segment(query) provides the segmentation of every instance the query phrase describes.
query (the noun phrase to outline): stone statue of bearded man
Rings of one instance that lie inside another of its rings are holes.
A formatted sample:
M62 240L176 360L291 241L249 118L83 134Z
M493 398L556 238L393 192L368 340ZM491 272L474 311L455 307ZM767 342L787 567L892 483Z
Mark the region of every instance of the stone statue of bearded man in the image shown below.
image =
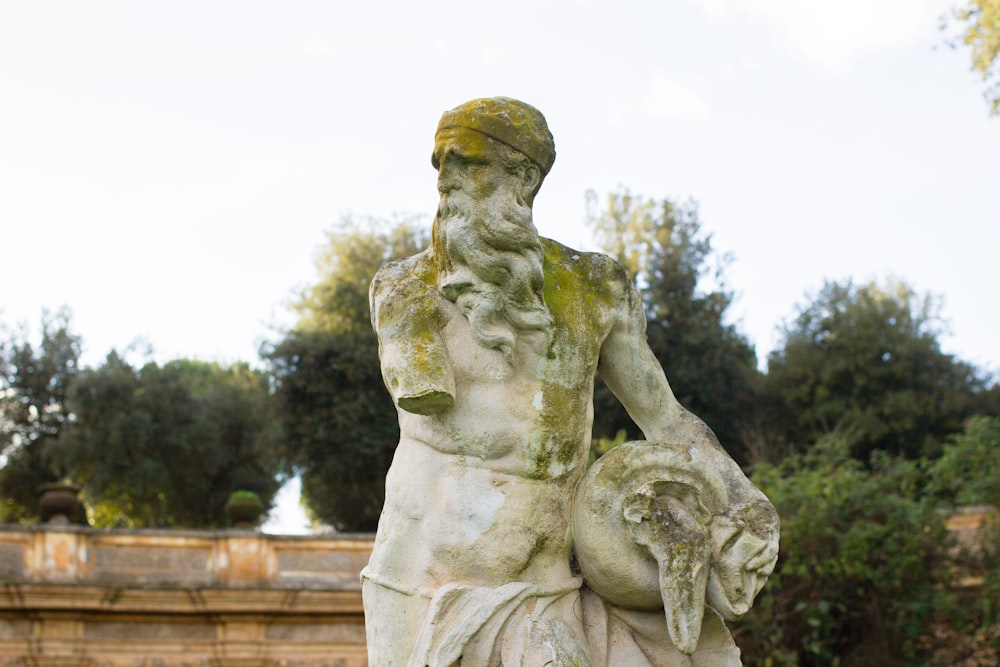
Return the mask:
M398 408L401 438L386 480L386 498L370 563L362 573L370 665L379 667L600 666L739 665L739 653L722 621L744 613L772 570L777 556L778 520L773 508L722 449L709 428L679 405L645 338L645 318L638 295L621 266L605 255L575 251L538 235L532 220L532 202L555 159L554 143L542 113L522 102L503 97L470 101L442 115L431 160L438 173L439 205L430 249L380 269L371 286L371 318L379 339L383 378ZM613 449L588 472L595 375L599 372L648 439Z

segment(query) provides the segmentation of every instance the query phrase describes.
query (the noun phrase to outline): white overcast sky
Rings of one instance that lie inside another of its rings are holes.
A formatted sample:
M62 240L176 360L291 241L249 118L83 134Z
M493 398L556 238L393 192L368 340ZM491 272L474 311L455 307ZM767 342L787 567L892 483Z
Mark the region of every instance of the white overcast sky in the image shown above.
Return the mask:
M951 329L944 348L986 368L1000 369L996 267L1000 244L1000 119L990 120L966 50L948 50L938 26L950 0L758 0L422 2L212 2L35 2L0 3L0 244L4 279L0 291L0 320L37 326L42 308L71 307L89 365L143 337L161 361L182 356L256 362L258 345L273 324L290 321L283 304L314 277L314 258L327 230L344 214L432 213L436 204L435 175L428 161L439 113L471 98L504 94L533 103L548 117L559 156L535 205L539 232L575 247L594 248L584 222L586 189L603 194L622 185L649 197L695 198L716 247L735 256L727 277L740 296L732 312L763 358L776 342L775 327L827 279L901 277L923 292L941 295Z

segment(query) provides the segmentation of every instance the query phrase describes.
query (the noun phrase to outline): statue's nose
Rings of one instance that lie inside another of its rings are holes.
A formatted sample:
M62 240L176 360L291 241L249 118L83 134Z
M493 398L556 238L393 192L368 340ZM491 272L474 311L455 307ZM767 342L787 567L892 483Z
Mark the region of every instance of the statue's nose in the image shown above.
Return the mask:
M446 194L461 187L458 179L452 170L443 166L439 172L437 185L438 189L441 194Z

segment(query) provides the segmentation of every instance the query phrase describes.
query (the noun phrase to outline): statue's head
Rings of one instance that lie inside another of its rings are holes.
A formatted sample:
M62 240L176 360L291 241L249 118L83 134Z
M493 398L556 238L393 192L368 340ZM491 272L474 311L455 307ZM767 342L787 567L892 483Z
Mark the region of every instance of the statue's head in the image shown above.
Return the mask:
M543 116L533 106L505 97L472 100L443 114L436 133L432 164L438 171L439 206L432 230L433 250L438 272L438 286L445 298L455 303L469 320L473 336L484 348L501 350L510 363L517 340L526 332L546 332L553 321L543 298L543 249L532 219L532 201L555 158L554 143ZM545 347L547 337L531 335L532 344Z
M493 97L473 100L444 113L437 128L432 163L439 172L439 188L444 195L451 188L459 186L484 190L498 186L514 189L518 197L530 205L555 159L554 142L543 115L531 105L507 97ZM473 175L456 168L466 164L480 165Z

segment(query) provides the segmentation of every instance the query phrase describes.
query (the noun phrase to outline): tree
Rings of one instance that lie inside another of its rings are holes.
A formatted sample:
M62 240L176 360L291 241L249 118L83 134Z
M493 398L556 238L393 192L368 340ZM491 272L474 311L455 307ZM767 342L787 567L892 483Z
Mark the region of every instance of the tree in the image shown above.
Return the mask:
M1000 418L979 415L970 419L961 433L951 437L945 446L942 456L933 463L932 480L929 491L947 506L991 505L1000 510Z
M734 635L750 665L880 665L995 665L998 654L997 625L1000 609L996 597L997 561L980 561L989 588L981 591L965 589L959 581L967 572L955 567L963 562L946 533L938 501L925 491L929 472L923 463L877 453L869 467L852 458L847 443L832 435L776 466L762 463L754 472L753 481L773 501L781 517L782 547L777 568L747 616L735 626ZM985 479L992 471L972 472L972 477ZM984 555L996 557L995 549Z
M964 6L954 9L952 13L953 18L964 25L964 31L961 36L962 43L971 48L972 69L980 74L986 85L984 96L990 104L992 115L1000 115L1000 69L997 64L1000 53L1000 0L968 0Z
M665 370L678 400L712 427L727 450L738 462L747 463L747 436L753 425L758 377L755 350L733 324L725 321L734 296L724 283L724 270L730 259L713 251L710 234L703 234L696 203L678 204L667 199L657 201L634 195L625 189L609 194L605 211L596 211L596 194L588 192L588 218L599 245L625 267L641 294L647 317L647 336L651 348ZM603 382L595 390L595 437L611 438L624 428L630 437L639 437L639 432Z
M793 322L784 327L784 345L770 355L765 383L766 416L771 437L801 448L827 434L834 434L851 444L853 454L865 461L874 449L913 457L938 454L946 436L961 431L965 419L979 408L987 383L972 367L940 351L941 321L934 301L918 295L903 282L871 283L859 286L849 281L843 283L829 282L800 309Z
M77 373L81 348L80 337L70 331L70 311L64 308L53 314L43 311L40 341L34 344L30 341L27 326L23 324L18 331L3 330L4 340L0 342L0 453L5 461L0 469L0 522L27 521L37 516L38 485L58 480L67 473L65 466L53 455L52 448L70 418L65 404L68 387Z
M319 281L303 293L294 306L299 316L297 324L278 341L265 346L262 355L269 361L276 383L282 421L292 461L303 476L303 495L316 517L340 530L374 531L384 498L384 479L399 437L395 408L381 379L377 340L371 328L368 301L368 286L377 269L387 261L416 253L427 244L428 233L412 220L378 221L368 219L357 222L345 219L328 236L326 247L317 264Z
M227 366L195 360L175 360L161 366L151 362L136 370L113 351L99 368L83 371L71 385L67 402L74 416L55 447L83 487L84 497L91 506L96 526L215 528L227 525L223 509L230 493L239 490L255 491L268 506L277 488L281 462L267 377L242 363Z
M964 430L949 440L941 457L932 463L926 494L948 511L960 507L991 505L995 512L978 532L978 545L953 551L962 577L982 582L973 595L968 595L960 614L956 614L949 637L957 653L982 656L982 664L1000 664L1000 516L996 513L1000 508L1000 418L977 416L968 421ZM960 664L957 659L948 664Z

